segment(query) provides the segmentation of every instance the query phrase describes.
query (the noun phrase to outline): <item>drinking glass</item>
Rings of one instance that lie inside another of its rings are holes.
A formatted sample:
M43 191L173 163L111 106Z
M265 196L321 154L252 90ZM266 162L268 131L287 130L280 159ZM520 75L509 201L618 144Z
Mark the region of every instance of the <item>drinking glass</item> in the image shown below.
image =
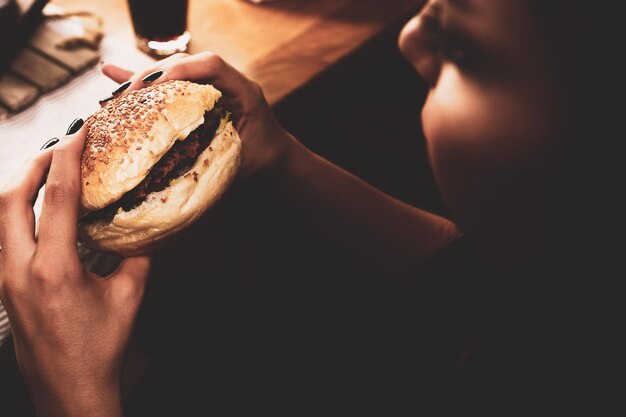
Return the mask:
M190 40L190 34L187 29L188 0L128 0L128 4L138 47L143 51L151 55L164 56L186 51Z

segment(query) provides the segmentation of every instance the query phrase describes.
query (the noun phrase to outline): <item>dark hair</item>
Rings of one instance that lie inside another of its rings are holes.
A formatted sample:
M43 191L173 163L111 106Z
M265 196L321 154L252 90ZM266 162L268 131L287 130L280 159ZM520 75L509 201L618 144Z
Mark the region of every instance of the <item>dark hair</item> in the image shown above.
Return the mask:
M618 148L623 140L622 106L621 81L623 74L618 71L618 51L623 50L624 24L616 21L623 16L613 10L615 5L606 1L593 2L577 0L528 0L549 55L559 74L559 89L562 93L563 123L563 145L560 149L559 162L554 168L554 182L549 200L553 209L552 217L561 248L555 248L562 266L572 266L571 271L582 271L582 265L596 270L615 261L614 228L613 219L617 218L617 200L623 189L621 173L616 169L624 163L613 159L621 157Z
M618 66L624 35L623 15L617 12L617 2L570 0L527 0L557 70L561 74L564 114L563 144L547 189L546 210L552 221L550 227L554 240L547 255L550 263L548 269L538 264L531 274L523 275L523 282L532 281L531 289L520 304L528 316L526 328L534 329L520 337L537 342L535 346L525 347L523 354L534 350L520 374L537 379L536 389L549 393L560 409L581 409L580 402L589 400L602 381L612 379L598 374L612 368L618 359L610 356L612 343L602 332L608 326L612 335L616 326L612 323L619 316L609 310L624 303L611 300L618 292L617 280L621 281L623 240L619 223L623 214L619 203L624 187L620 167L624 165L623 154L619 152L624 136L621 87L623 75ZM531 380L517 374L517 380ZM601 402L594 401L594 409Z

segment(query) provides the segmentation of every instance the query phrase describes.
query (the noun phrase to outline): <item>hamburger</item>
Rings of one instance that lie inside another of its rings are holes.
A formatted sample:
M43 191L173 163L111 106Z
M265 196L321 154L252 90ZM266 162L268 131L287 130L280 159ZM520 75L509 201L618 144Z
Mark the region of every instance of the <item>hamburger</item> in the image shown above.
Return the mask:
M79 232L79 240L90 248L126 256L142 255L153 251L162 245L169 237L190 226L221 198L235 178L241 166L243 158L241 141L227 113L217 103L222 94L211 85L201 85L186 81L170 81L127 93L114 99L86 120L87 136L81 162L81 186Z

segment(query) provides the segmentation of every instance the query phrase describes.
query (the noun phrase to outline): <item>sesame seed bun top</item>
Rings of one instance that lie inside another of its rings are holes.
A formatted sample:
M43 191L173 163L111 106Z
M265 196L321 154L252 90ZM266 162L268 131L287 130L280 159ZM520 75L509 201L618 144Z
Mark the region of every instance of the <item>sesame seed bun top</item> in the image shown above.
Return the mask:
M95 113L86 120L87 138L81 161L81 209L83 213L101 209L116 201L136 186L146 177L153 166L174 144L178 140L183 140L194 130L204 122L204 113L213 108L221 93L211 85L201 85L186 81L170 81L145 88L129 92L108 102L106 106Z

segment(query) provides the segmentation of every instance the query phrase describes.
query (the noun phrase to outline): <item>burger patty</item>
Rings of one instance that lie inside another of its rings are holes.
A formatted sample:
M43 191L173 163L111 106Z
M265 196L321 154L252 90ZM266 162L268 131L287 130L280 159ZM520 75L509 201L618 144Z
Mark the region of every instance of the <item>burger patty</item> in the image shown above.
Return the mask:
M137 186L122 198L141 202L150 193L161 191L167 187L172 179L182 175L191 168L200 154L208 147L218 128L223 114L218 108L205 113L205 122L193 131L189 135L185 140L176 142L170 149L153 167L146 178Z
M217 107L204 114L205 122L190 133L185 140L176 142L168 151L153 167L143 181L134 188L123 195L121 199L106 208L91 214L100 217L113 217L120 207L125 211L129 211L143 202L150 193L161 191L166 188L173 179L183 175L192 167L199 156L210 144L223 117L223 111Z

